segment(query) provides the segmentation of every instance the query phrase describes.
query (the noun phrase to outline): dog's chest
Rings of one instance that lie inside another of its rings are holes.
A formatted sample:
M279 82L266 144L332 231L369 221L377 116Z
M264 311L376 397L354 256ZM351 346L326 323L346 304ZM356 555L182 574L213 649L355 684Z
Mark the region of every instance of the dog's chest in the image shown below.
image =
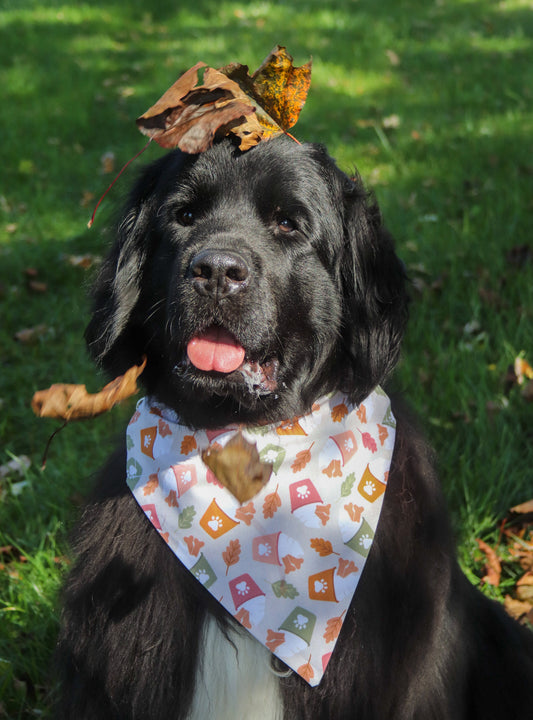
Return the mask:
M195 680L195 689L192 707L187 720L205 720L211 718L218 720L283 720L283 708L278 678L271 668L271 653L244 630L231 631L229 638L224 635L214 619L209 619L204 629L199 664Z

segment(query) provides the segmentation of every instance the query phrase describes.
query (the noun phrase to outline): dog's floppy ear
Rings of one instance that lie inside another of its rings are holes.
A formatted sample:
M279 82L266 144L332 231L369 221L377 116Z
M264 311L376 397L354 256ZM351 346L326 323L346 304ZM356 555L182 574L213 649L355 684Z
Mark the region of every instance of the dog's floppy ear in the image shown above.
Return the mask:
M144 169L133 187L117 229L115 242L100 269L92 289L92 317L85 331L85 337L91 356L110 373L119 374L133 364L141 360L143 345L142 326L135 322L135 311L142 287L147 256L149 252L150 228L149 220L153 215L153 207L156 202L156 189L168 162L168 156L165 156Z
M393 239L383 225L378 207L363 188L360 178L356 177L345 186L345 251L341 270L344 298L343 336L344 350L348 357L348 391L354 402L359 403L378 385L382 383L394 367L398 359L407 318L408 301L404 266L395 253Z

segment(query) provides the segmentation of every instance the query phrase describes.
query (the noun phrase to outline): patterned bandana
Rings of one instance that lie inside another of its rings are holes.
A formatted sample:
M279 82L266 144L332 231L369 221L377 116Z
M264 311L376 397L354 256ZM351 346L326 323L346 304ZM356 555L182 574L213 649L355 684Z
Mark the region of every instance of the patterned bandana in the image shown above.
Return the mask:
M194 431L182 425L174 411L146 397L140 400L127 430L127 482L141 508L181 562L242 626L311 685L316 687L324 673L364 567L376 531L394 446L395 422L388 397L379 387L356 409L339 393L320 400L309 414L277 425ZM216 478L200 458L203 448L224 446L239 428L248 442L256 443L261 460L274 465L270 480L252 500L242 505Z

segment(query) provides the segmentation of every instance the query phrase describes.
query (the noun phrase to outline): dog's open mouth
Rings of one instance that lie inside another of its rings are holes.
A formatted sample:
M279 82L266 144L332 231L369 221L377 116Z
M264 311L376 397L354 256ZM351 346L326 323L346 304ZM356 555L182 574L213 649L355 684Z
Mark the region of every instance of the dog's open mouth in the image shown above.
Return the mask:
M278 384L277 378L279 367L279 361L277 357L270 357L260 360L250 357L246 350L230 332L220 326L213 325L203 332L195 336L188 342L186 351L187 359L184 364L190 370L194 368L212 379L224 379L231 382L243 383L252 394L266 394L276 391Z

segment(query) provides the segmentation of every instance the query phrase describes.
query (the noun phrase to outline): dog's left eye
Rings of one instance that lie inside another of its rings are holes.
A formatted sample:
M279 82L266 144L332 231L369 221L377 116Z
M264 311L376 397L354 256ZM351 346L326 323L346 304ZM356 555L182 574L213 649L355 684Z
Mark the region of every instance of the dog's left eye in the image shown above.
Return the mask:
M278 219L277 226L280 231L284 233L288 233L292 232L296 229L296 225L293 221L287 218Z
M179 210L176 216L178 223L184 226L190 226L194 223L195 219L193 212L187 209L182 209L184 210Z

